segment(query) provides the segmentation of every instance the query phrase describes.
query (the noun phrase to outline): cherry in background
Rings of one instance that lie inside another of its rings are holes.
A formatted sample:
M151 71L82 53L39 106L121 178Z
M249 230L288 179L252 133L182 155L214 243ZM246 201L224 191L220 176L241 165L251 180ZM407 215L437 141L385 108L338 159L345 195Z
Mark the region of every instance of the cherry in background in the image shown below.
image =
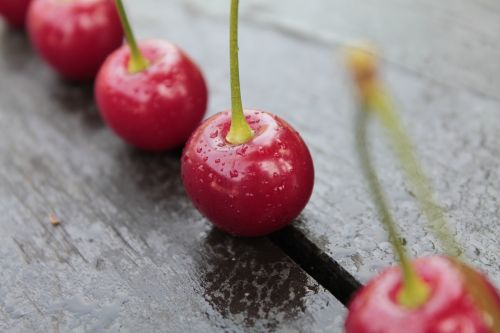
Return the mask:
M109 54L123 44L123 32L113 0L33 0L28 12L27 24L30 38L34 47L38 52L62 77L76 81L90 80L94 78L100 66Z
M500 333L500 297L494 286L483 276L456 259L437 256L410 261L402 244L386 198L374 167L368 145L367 132L368 118L373 115L378 116L387 131L417 200L422 204L422 209L431 222L432 229L449 255L457 255L461 249L458 243L447 230L443 212L433 201L431 188L419 167L406 134L387 95L378 81L376 59L371 49L361 48L352 48L348 54L349 63L354 75L359 91L360 101L356 119L356 132L357 144L362 170L370 189L371 195L401 266L388 269L371 281L354 297L349 306L349 313L345 323L346 333Z
M243 110L240 94L237 41L238 0L232 0L231 9L231 30L230 34L232 111L221 112L208 119L193 133L184 150L182 160L182 178L187 192L197 209L215 225L226 232L238 236L262 236L277 230L292 222L300 213L308 202L313 189L314 175L313 163L308 148L298 133L282 119L267 112L254 110Z
M31 0L0 0L0 16L4 17L9 24L13 27L18 28L24 28L27 14L28 8L30 4Z
M417 259L412 264L418 274L430 288L431 292L424 304L414 309L409 309L403 306L397 301L395 296L404 282L399 268L389 268L383 272L360 291L355 297L349 306L349 313L346 322L346 333L488 333L495 333L488 323L492 318L478 310L469 293L466 281L462 278L462 271L457 267L457 263L446 257L435 256ZM484 284L496 301L496 306L500 308L500 298L496 290L482 275L473 271L474 277Z
M202 119L206 111L208 95L206 83L197 65L178 47L165 41L157 40L141 41L138 46L132 31L121 0L117 0L116 4L123 24L128 43L110 55L100 69L95 84L95 97L102 116L108 125L124 140L131 145L149 151L163 151L175 148L184 144Z

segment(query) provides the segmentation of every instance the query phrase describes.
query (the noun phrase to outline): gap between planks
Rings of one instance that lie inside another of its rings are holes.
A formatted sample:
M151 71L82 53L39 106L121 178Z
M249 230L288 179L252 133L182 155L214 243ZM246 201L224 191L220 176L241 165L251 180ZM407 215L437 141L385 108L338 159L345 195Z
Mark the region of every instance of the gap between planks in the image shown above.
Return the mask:
M357 290L363 285L356 279L337 262L320 249L320 247L309 239L301 232L292 226L289 226L267 237L318 283L337 298L341 303L347 306Z

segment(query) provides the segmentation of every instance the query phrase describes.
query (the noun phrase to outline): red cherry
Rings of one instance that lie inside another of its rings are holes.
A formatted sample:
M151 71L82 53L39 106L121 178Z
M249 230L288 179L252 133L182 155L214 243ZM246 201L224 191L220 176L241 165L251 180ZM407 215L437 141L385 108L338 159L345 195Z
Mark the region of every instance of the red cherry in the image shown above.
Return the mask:
M402 275L400 269L395 267L386 270L373 280L356 295L349 306L349 313L345 325L347 333L466 333L494 333L485 322L483 317L475 307L468 292L460 271L452 260L445 257L436 256L418 259L413 262L416 271L431 288L431 294L426 303L416 310L409 310L396 303L396 295L402 284ZM497 306L500 306L500 296L493 286L480 274L476 273L487 286L493 297Z
M29 9L28 16L28 29L31 40L38 53L58 72L64 77L76 81L93 79L99 68L108 55L123 43L123 32L113 0L73 0L69 1L53 0L34 0Z
M129 73L128 66L131 57L129 45L125 45L110 55L103 65L97 77L95 88L95 95L100 112L107 123L117 134L130 144L139 148L151 151L162 151L177 147L185 143L205 114L207 103L207 88L203 77L199 69L187 55L176 46L161 40L142 41L139 46L141 52L150 64L145 70L135 73Z
M0 0L0 16L3 16L11 26L18 28L22 28L25 24L27 11L31 0Z
M250 141L240 145L232 145L225 140L231 124L231 112L221 112L208 119L195 131L184 149L182 161L182 178L187 192L197 208L216 226L234 235L241 236L259 236L268 234L285 226L298 216L308 202L313 188L314 174L313 163L308 149L301 137L291 126L278 117L262 111L246 110L244 114L255 135Z

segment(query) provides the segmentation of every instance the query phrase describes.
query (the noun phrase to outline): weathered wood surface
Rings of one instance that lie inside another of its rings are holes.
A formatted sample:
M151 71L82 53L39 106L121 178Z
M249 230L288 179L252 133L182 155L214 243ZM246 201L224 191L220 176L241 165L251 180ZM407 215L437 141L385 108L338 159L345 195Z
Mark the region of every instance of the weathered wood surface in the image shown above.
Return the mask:
M334 297L315 282L268 239L236 240L212 229L189 203L180 184L178 153L151 156L126 147L102 123L92 101L92 89L61 82L31 51L24 35L0 29L0 331L138 331L199 332L226 331L339 332L344 311ZM341 282L343 270L334 265L335 260L362 282L394 261L361 177L354 147L353 123L354 105L349 78L344 71L340 53L342 44L350 39L369 38L379 44L385 57L385 78L404 112L403 116L443 205L450 211L450 218L473 263L488 273L496 285L500 285L500 253L499 249L500 131L500 67L495 60L500 57L500 6L495 0L467 1L372 0L363 2L319 0L310 3L299 0L250 0L242 2L240 57L244 105L278 113L300 131L310 147L315 160L317 175L314 196L299 221L290 229L271 239L292 254L307 248L300 264L333 275L333 291L342 299L349 295ZM210 114L229 107L227 0L176 0L165 2L147 0L127 2L138 36L166 38L182 46L202 65L210 87ZM378 126L373 126L379 169L413 255L437 253L433 240L422 228L423 220L404 183ZM53 227L47 219L51 212L61 219L61 226ZM283 237L298 241L296 245L284 242ZM305 240L316 247L312 251Z
M376 42L384 58L384 75L399 107L427 172L435 186L438 199L449 212L449 218L472 263L488 273L495 284L500 287L500 145L500 64L495 59L500 59L500 4L494 0L472 1L462 0L430 1L373 0L361 2L331 0L305 4L299 0L256 0L243 2L241 11L244 22L241 33L240 51L244 97L247 105L264 108L282 115L298 129L309 144L315 159L317 179L313 198L296 227L357 278L365 282L381 269L394 262L389 244L377 218L359 169L354 142L354 105L349 76L343 70L342 45L353 40L366 39ZM412 254L423 255L438 253L434 239L422 227L425 222L405 185L382 132L375 127L374 138L381 175ZM226 1L186 0L191 10L201 14L208 14L217 22L225 23ZM275 38L273 32L280 32L281 38Z
M2 26L0 32L0 243L0 332L219 332L261 332L265 331L296 332L310 331L325 332L340 331L344 310L337 300L314 281L267 239L244 240L232 238L213 229L190 204L181 185L179 171L179 152L159 155L144 154L127 147L104 126L93 104L91 87L75 86L62 82L33 54L23 34L13 32ZM186 47L208 72L209 80L221 82L212 88L216 96L226 96L225 60L221 58L227 34L225 24L215 25L210 21L191 27L198 17L182 8L179 2L160 7L164 13L152 10L155 1L130 6L140 35L167 36L170 29L185 41ZM218 42L220 50L205 47L201 41L208 36ZM60 226L51 226L48 215L52 213L61 220ZM222 73L220 78L214 77L218 70ZM157 21L149 22L157 14Z

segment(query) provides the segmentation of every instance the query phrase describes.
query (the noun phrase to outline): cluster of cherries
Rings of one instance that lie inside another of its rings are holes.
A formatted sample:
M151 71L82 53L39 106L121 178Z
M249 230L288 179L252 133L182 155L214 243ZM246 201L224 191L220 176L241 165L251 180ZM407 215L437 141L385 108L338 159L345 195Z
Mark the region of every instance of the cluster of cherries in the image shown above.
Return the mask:
M314 168L309 150L297 131L279 117L264 111L244 109L241 101L238 58L238 0L231 0L230 30L231 110L218 113L202 122L207 106L208 93L206 83L198 66L177 46L162 40L136 41L121 0L0 0L0 14L14 27L26 27L33 45L43 59L63 77L73 81L95 80L95 99L103 118L112 130L130 145L152 152L167 151L185 144L181 162L183 183L189 196L198 210L216 226L235 236L263 236L284 227L298 216L310 199L314 182ZM483 333L498 332L500 298L494 287L481 275L452 259L445 257L423 258L409 264L390 222L386 225L400 260L402 269L390 268L362 289L352 301L345 328L347 333ZM364 54L358 53L352 57L357 80L362 88L373 73ZM377 187L372 172L367 169L372 190L376 195ZM368 108L378 103L376 99L365 98L364 105ZM389 215L382 202L380 211L385 221ZM468 288L471 281L485 288ZM489 302L479 302L485 296ZM122 46L124 36L128 43Z
M207 86L199 68L179 47L162 40L136 41L121 0L0 0L0 13L15 27L26 27L34 47L45 61L64 78L74 81L95 80L95 98L102 117L112 130L128 144L147 151L160 152L175 149L185 144L182 159L182 179L188 194L199 211L218 227L236 236L262 236L282 228L296 218L307 204L313 189L314 173L312 158L306 145L298 133L282 119L267 112L255 110L243 110L240 96L237 47L238 2L233 0L231 20L231 77L232 111L220 112L200 124L206 112L208 95ZM128 43L122 46L124 37Z

